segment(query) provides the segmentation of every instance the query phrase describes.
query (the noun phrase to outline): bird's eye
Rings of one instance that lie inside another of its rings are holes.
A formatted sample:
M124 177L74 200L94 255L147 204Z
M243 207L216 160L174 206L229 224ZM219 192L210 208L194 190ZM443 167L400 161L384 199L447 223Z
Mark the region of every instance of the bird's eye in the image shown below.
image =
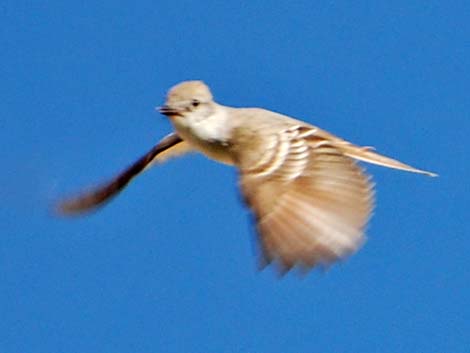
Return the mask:
M194 107L198 107L200 105L200 101L195 99L193 101L192 99L191 105Z

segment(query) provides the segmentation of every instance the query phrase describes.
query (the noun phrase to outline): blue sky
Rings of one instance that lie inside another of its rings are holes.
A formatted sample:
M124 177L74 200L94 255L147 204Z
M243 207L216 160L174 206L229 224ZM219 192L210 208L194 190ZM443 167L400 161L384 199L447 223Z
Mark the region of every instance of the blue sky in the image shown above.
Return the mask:
M83 352L466 352L470 346L469 204L470 62L470 3L463 1L252 1L104 1L91 3L13 1L7 0L0 5L1 63L0 67L1 123L0 224L0 353ZM210 85L218 102L235 106L261 106L308 121L356 143L375 146L381 152L441 175L437 179L369 166L377 186L378 206L368 230L368 242L358 254L325 272L315 271L303 279L291 273L279 281L272 268L257 273L253 248L255 236L237 190L235 170L192 154L146 172L107 207L90 216L72 219L55 218L48 210L54 200L109 178L140 156L171 129L167 120L154 111L171 85L186 79L202 79Z

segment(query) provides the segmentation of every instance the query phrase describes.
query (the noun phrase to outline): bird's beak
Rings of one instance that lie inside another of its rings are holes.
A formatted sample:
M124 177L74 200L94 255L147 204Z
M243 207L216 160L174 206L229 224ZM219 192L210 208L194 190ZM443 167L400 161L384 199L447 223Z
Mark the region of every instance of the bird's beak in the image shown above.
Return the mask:
M155 108L158 112L169 117L177 115L181 115L181 114L177 109L169 107L170 106L164 105L163 106L159 106Z

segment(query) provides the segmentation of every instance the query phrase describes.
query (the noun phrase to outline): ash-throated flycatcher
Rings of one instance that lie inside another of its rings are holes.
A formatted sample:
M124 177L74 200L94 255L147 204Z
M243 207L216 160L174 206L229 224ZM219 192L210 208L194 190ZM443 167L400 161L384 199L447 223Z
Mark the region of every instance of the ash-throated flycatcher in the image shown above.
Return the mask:
M234 108L221 105L215 102L208 87L202 81L186 81L175 86L169 91L165 104L158 110L168 117L175 128L175 132L167 136L143 157L108 183L78 197L67 200L59 205L59 211L68 214L80 213L101 205L119 192L134 177L154 163L193 150L198 151L213 159L237 167L244 200L255 216L260 242L262 264L277 263L282 271L286 271L297 265L307 269L317 265L327 265L355 251L363 242L363 232L374 205L373 185L356 162L357 160L406 171L435 176L435 174L417 169L393 159L377 154L369 147L359 147L307 123L267 110L256 108Z

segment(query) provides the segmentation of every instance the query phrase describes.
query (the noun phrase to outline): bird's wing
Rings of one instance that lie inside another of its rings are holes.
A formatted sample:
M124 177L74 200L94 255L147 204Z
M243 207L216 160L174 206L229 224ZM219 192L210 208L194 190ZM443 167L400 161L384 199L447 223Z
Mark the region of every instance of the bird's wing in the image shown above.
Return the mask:
M190 151L191 147L176 134L172 133L167 136L160 141L149 151L138 160L113 178L107 182L78 196L63 200L57 206L57 211L62 214L71 215L90 211L102 205L118 194L133 178L155 163L161 162L167 159Z
M259 154L258 162L250 161L251 167L239 159L240 173L240 186L246 202L254 214L261 243L262 266L276 261L282 272L287 271L296 265L308 269L316 265L327 265L355 251L363 242L364 237L363 232L373 208L373 185L357 164L326 139L315 135L316 129L294 126L279 133L270 135L271 141L264 141L263 146L270 146L269 150Z
M373 148L369 147L361 147L339 138L323 130L316 128L316 134L330 141L346 155L352 158L368 163L379 165L384 167L422 174L433 177L437 176L437 174L410 166L399 161L375 152Z

